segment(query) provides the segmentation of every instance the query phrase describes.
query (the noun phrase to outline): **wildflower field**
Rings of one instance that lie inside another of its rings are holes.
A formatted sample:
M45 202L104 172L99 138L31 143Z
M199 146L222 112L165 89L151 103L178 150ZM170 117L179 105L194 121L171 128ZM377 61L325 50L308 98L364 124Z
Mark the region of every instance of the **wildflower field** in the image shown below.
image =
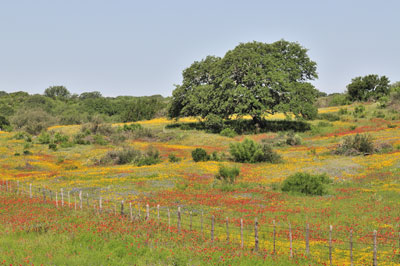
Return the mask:
M378 107L369 103L364 117L356 117L345 113L336 121L311 120L311 130L298 134L303 142L297 145L277 145L273 148L282 158L281 163L239 163L228 160L193 162L191 154L195 148L203 148L209 153L228 155L230 144L240 142L247 138L259 142L271 142L282 137L282 133L275 132L236 136L232 138L197 130L186 130L165 127L176 122L163 118L137 122L143 127L166 135L163 139L144 138L124 141L120 146L131 147L143 151L152 146L160 152L161 162L153 165L100 165L95 161L114 148L115 144L91 145L73 145L52 150L46 145L16 137L14 132L0 132L0 264L8 265L258 265L350 265L350 256L356 265L371 265L374 257L373 233L376 229L377 265L400 265L400 117L385 110L376 115ZM328 194L321 196L308 196L282 192L279 186L287 177L297 172L324 173L334 182L328 186ZM374 154L343 156L333 152L345 137L362 133L371 135L375 145L390 147ZM235 184L225 187L216 185L215 176L221 166L237 166L241 171ZM71 136L80 130L80 126L54 126L48 130ZM339 107L319 109L320 114L338 113ZM198 121L186 118L178 122L185 123ZM181 160L169 161L171 153ZM279 114L266 119L284 119ZM350 114L355 106L345 106ZM310 242L306 250L306 237ZM256 245L255 229L258 237Z

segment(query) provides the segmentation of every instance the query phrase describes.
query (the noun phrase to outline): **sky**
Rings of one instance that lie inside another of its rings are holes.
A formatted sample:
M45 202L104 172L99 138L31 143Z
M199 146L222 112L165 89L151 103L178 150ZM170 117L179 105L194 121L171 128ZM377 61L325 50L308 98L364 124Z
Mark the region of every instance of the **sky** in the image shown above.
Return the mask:
M319 90L329 93L345 91L352 78L369 74L386 75L393 82L400 80L400 21L399 17L400 1L394 0L371 1L367 0L297 0L265 1L207 0L198 1L182 0L157 1L88 0L0 0L0 91L12 92L19 91L42 94L48 86L63 85L72 93L99 91L105 96L131 95L136 96L160 94L169 97L176 85L182 83L182 71L193 63L209 55L222 56L240 43L256 41L270 43L282 39L299 43L308 50L309 57L316 62L319 79L312 82Z

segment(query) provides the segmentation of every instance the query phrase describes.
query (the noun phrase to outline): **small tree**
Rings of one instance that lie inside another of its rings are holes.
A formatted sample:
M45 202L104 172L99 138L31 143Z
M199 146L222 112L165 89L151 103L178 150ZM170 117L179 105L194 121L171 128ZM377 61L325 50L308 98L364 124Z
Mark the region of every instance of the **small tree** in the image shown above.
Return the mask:
M280 161L281 157L273 150L271 146L267 144L261 145L250 139L245 139L242 143L230 144L230 153L236 162L248 163L267 162L275 163Z
M224 183L234 184L240 172L239 168L235 167L232 167L220 166L218 174L214 177L218 180L223 182Z
M63 86L51 86L44 91L44 95L51 98L56 99L58 98L59 99L63 100L68 99L71 95L71 93Z
M331 182L329 178L326 174L318 174L314 175L307 173L303 173L299 172L290 176L285 180L282 185L282 191L287 192L292 192L299 193L307 195L323 195L327 193L326 183L327 185Z
M352 101L366 101L371 99L374 100L378 100L382 97L388 95L390 91L389 83L390 83L389 79L385 76L380 76L371 74L363 77L355 77L352 81L347 87L349 99Z
M196 148L196 149L192 151L192 157L195 162L204 161L208 161L210 157L209 156L205 150L201 148Z

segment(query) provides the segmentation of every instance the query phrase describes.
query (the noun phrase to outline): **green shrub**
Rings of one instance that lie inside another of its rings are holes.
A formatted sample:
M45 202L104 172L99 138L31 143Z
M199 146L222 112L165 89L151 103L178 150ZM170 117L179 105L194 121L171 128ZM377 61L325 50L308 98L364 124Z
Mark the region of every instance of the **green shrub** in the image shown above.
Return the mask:
M323 121L319 121L321 122L318 122L317 127L332 127L333 125L331 123Z
M339 115L344 115L348 114L348 112L347 108L340 108L338 112Z
M15 128L22 130L32 135L36 135L45 130L50 126L54 124L57 121L51 115L44 111L40 109L34 110L24 110L20 109L13 117L12 115L11 121Z
M149 165L153 165L158 163L162 161L161 160L158 150L152 147L149 147L147 150L136 163L137 166Z
M176 163L174 162L179 162L183 159L178 157L174 154L169 154L168 156L169 162Z
M240 172L239 168L235 167L231 167L221 166L218 173L214 178L224 183L233 184L234 184Z
M69 141L69 137L68 136L58 132L54 134L54 142L58 144L65 143L67 143Z
M51 135L46 131L42 131L38 137L37 138L38 143L41 144L49 144L51 141Z
M227 128L223 129L220 133L221 136L223 136L232 138L238 135L237 134L233 129L230 128Z
M355 107L353 114L354 117L365 117L365 110L366 110L364 105L359 105Z
M205 150L201 148L196 148L196 149L192 151L192 157L195 162L204 161L208 161L210 159L209 156Z
M230 144L230 153L234 161L239 162L246 163L269 162L274 163L280 161L280 157L277 153L273 151L271 146L267 144L261 145L249 139L245 139L243 142L234 144L234 143Z
M329 178L326 174L318 174L314 175L307 173L303 173L299 172L290 176L283 182L282 187L282 191L286 192L290 192L299 193L307 195L323 195L327 193L326 183L327 185L331 182Z
M286 144L292 146L301 145L302 141L302 139L299 135L295 134L293 133L295 132L289 132L287 135L286 140Z
M127 164L140 159L142 155L140 151L135 149L131 147L125 147L122 149L109 151L109 152L99 160L98 164L102 165L111 164L119 164L117 165Z
M25 155L32 155L32 152L28 150L24 150L23 153Z
M220 133L224 126L224 122L222 118L217 115L213 114L206 115L204 123L206 130L212 133Z
M343 143L339 145L335 151L336 154L347 155L349 155L370 154L374 152L374 146L373 141L371 135L367 134L357 134L353 136L349 136L345 137Z
M57 150L57 144L53 143L50 143L48 146L49 149L55 151Z
M338 114L334 113L323 113L318 115L318 118L322 120L327 120L332 122L336 121L339 121L340 120L340 116Z

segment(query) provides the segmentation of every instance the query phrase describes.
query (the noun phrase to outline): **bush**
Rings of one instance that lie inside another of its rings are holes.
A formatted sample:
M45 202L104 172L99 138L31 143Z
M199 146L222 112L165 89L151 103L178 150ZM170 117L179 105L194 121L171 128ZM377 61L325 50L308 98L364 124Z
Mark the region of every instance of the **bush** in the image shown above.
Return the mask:
M230 128L227 128L223 129L220 133L221 136L223 136L232 138L238 135L237 134L233 129Z
M314 175L307 173L303 173L299 172L290 176L283 182L282 187L282 191L286 192L290 192L299 193L307 195L323 195L327 193L326 184L332 183L329 178L326 174L318 174Z
M147 150L136 163L137 166L150 165L156 164L162 161L161 160L158 150L152 147L149 147Z
M344 115L348 114L348 112L347 108L340 108L338 112L339 115Z
M286 144L292 146L301 145L302 141L302 139L299 135L295 134L293 133L295 132L290 132L288 134L287 133Z
M224 126L224 122L222 118L217 115L211 114L210 114L206 116L205 119L204 123L206 130L212 133L220 133Z
M119 164L117 165L127 164L140 159L142 155L140 151L135 149L131 147L125 147L122 149L109 151L109 152L99 160L98 164L102 165L109 164Z
M11 119L12 123L16 129L20 129L32 135L36 135L45 130L50 126L54 124L55 120L53 117L44 111L39 109L35 110L21 110L16 113Z
M234 161L239 162L246 163L269 162L274 163L280 161L280 156L275 152L273 150L271 146L267 144L261 145L249 139L245 139L242 143L230 144L230 153L232 156Z
M195 162L203 161L207 161L209 160L209 156L205 150L201 148L196 148L196 149L192 151L192 157Z
M374 148L373 141L371 135L367 134L357 134L354 136L349 136L345 137L343 143L339 145L335 151L336 154L347 155L349 155L370 154L374 152Z
M38 137L37 140L39 144L49 144L51 142L51 138L50 134L46 131L42 131Z
M340 116L338 114L334 113L323 113L318 115L318 118L322 120L327 120L332 122L336 121L339 121L340 120Z
M234 184L240 172L239 168L235 167L231 167L221 166L218 173L214 178L224 183L233 184Z
M48 148L54 151L58 150L57 149L57 144L53 143L50 143L48 146Z
M365 106L361 105L359 105L355 107L353 114L354 117L365 117Z
M169 154L168 156L169 162L176 163L174 162L179 162L183 159L178 157L174 154Z

